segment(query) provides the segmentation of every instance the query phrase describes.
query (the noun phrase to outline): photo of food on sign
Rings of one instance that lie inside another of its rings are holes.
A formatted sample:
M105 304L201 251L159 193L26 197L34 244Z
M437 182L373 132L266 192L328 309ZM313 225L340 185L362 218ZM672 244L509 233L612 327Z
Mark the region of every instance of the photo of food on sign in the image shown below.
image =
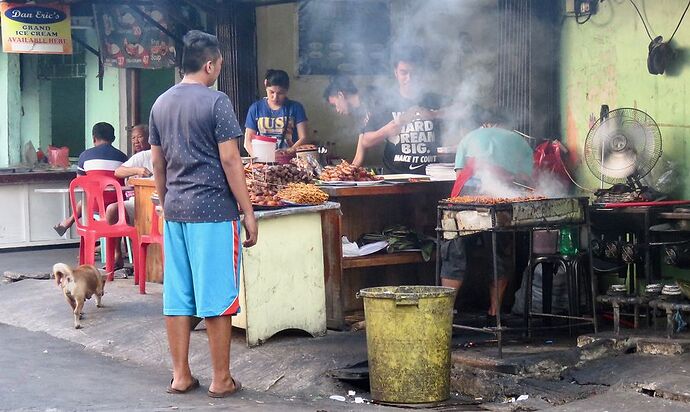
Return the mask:
M128 6L124 5L111 5L99 4L94 6L94 11L101 47L105 52L103 56L103 64L110 66L124 68L143 68L154 69L174 67L175 63L175 53L174 40L158 27ZM172 28L173 24L169 24L166 10L158 6L138 6L140 10L165 29Z

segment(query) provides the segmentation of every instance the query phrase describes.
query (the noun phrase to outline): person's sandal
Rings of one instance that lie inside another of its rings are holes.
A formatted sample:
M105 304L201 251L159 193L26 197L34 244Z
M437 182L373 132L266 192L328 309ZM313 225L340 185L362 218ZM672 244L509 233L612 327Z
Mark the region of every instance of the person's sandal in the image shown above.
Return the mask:
M209 389L207 393L209 397L214 398L225 398L233 395L238 392L242 390L242 385L240 381L236 380L233 378L231 378L233 382L234 386L235 387L231 390L223 392L214 392Z
M193 379L192 383L186 388L182 390L176 389L172 387L173 382L174 378L170 380L170 385L167 389L166 392L170 394L185 394L191 391L200 387L200 384L198 379L194 378Z

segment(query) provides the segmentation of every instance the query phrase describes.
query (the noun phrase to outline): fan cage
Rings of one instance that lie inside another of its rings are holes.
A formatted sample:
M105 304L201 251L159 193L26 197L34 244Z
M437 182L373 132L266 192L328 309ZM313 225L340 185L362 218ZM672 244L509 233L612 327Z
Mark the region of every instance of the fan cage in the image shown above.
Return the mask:
M630 108L620 108L610 111L606 118L599 118L590 129L586 138L584 154L587 166L596 177L609 184L627 183L629 177L640 179L647 175L653 168L661 157L662 149L661 133L657 124L647 113L638 109ZM605 175L602 160L602 153L603 143L614 134L622 134L629 138L631 130L643 131L644 136L635 147L637 155L635 171L626 177L617 177ZM607 131L605 125L619 122L620 126Z

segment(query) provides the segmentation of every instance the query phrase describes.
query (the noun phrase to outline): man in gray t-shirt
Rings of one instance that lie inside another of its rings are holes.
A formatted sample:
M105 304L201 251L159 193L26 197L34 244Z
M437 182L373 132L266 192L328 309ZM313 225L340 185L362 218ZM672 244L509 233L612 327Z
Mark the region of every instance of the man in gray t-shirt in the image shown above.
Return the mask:
M246 231L245 248L255 245L257 237L257 225L247 191L237 138L242 134L229 98L223 93L209 89L216 81L220 73L222 62L217 37L194 30L185 35L182 65L185 75L181 83L172 87L157 99L152 108L149 123L152 155L156 187L165 215L164 240L165 269L163 299L163 307L173 364L173 378L167 391L171 393L185 393L199 387L199 382L190 371L188 357L191 320L193 316L205 318L213 367L213 378L208 391L210 397L227 397L241 389L241 384L230 375L229 366L231 317L239 312L241 243L238 203L244 213L243 223Z

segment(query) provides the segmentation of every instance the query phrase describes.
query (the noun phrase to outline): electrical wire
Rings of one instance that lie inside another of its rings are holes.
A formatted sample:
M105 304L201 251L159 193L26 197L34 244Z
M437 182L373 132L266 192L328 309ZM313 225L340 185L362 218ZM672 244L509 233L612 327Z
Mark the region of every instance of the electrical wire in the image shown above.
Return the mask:
M638 16L639 16L641 21L650 40L650 41L654 41L650 33L646 23L639 9L633 0L629 0L637 12ZM690 7L690 0L688 3L673 33L667 42L667 44L671 42L683 21L685 16L687 12Z
M560 162L563 167L563 169L568 177L574 185L582 190L583 190L590 193L595 193L595 191L591 189L586 188L578 184L571 175L569 171L562 158L558 157Z
M668 41L668 43L670 43L680 26L688 10L689 7L690 9L690 1L689 1L673 33Z
M651 35L644 19L639 10L637 6L633 1L634 0L629 0L637 12L642 22L650 41L653 41L653 39Z

